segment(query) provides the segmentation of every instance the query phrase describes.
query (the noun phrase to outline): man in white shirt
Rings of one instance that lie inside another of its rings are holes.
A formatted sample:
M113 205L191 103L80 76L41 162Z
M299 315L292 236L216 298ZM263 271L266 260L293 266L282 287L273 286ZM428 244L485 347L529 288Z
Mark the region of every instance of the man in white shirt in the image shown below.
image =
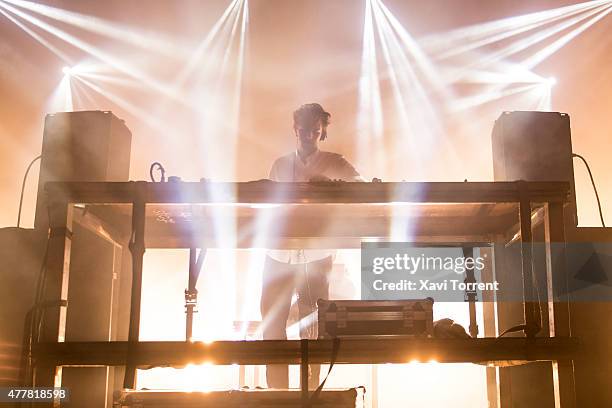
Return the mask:
M296 292L300 321L300 338L316 338L316 320L315 316L317 299L328 299L329 283L329 274L331 270L335 251L331 250L284 250L269 252L264 265L261 305L264 339L286 339L286 329L293 293ZM270 172L270 180L285 182L300 182L337 180L348 181L363 181L360 175L350 163L340 154L318 150L318 143L326 139L330 116L318 103L304 104L293 114L294 124L293 128L297 143L296 151L279 158L274 162ZM268 386L272 388L288 388L288 367L284 365L268 365L266 372ZM320 366L310 365L309 387L314 389L318 385Z

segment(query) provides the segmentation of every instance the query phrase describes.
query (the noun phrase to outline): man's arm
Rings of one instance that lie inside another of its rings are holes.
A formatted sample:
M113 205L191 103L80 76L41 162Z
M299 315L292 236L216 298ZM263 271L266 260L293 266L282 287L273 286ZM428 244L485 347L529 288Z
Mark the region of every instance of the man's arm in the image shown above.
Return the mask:
M343 180L353 182L364 182L365 180L354 167L351 163L349 163L343 156L339 159L341 160L340 171Z
M277 181L279 180L278 176L278 160L275 160L270 170L269 175L269 179L273 181Z

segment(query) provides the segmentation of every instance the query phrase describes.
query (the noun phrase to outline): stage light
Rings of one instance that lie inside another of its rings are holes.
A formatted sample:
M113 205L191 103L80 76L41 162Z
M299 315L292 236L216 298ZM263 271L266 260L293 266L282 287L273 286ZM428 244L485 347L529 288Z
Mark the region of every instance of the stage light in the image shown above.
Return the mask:
M0 2L0 7L18 16L54 36L86 52L119 71L139 80L153 89L178 101L178 97L166 84L154 79L146 73L126 63L125 60L115 57L65 31L59 29L4 2Z
M580 25L537 52L532 56L521 62L525 66L531 69L535 67L542 62L555 53L580 34L612 12L612 2L607 2L607 6L599 7L593 12L588 13L588 17L592 17Z
M372 158L372 152L383 152L380 148L380 141L383 135L383 119L376 51L372 5L374 0L367 0L365 4L365 13L362 44L361 69L358 87L358 100L359 98L357 121L358 147L357 154L359 163L370 164L370 168L365 169L368 173L381 175L385 165L379 153Z
M524 103L534 98L538 99L537 108L541 110L550 110L550 88L555 84L534 74L531 70L574 38L609 13L612 2L608 1L591 1L565 7L480 24L429 36L421 40L420 44L439 60L452 57L441 69L444 82L448 84L469 83L491 84L485 89L479 90L477 94L457 99L450 99L451 110L461 110L474 107L520 92L525 92ZM536 48L529 56L517 63L509 62L508 57ZM501 43L502 47L492 52L482 51L486 45ZM572 30L550 43L546 41L568 30ZM519 109L532 109L537 106L526 104ZM539 85L535 87L516 87L527 84ZM509 38L524 34L516 39ZM541 43L540 50L536 49Z
M445 32L432 34L420 40L420 44L432 54L440 58L445 58L503 40L579 13L610 4L610 0L600 0L598 1L588 1L581 3L562 7L483 23L464 27Z
M491 53L475 53L465 56L467 63L462 66L464 73L457 78L462 80L464 75L468 74L471 70L481 68L493 68L493 65L503 61L507 61L508 58L530 49L538 44L540 44L554 36L585 20L592 21L591 18L601 11L601 6L582 13L574 17L566 19L552 26L538 31L518 40L514 41ZM539 63L552 54L539 51L532 56L519 63L527 69L532 69ZM551 50L551 46L545 46L543 50ZM466 59L471 56L471 61Z
M533 96L537 99L537 105L536 109L539 111L545 111L549 112L552 111L552 88L557 82L554 77L550 77L543 80L541 85L532 91ZM531 217L533 218L536 214Z
M60 81L51 94L48 99L45 106L46 111L51 112L66 112L73 111L75 107L74 104L74 100L72 92L72 84L71 77L64 72L64 69L62 69L63 74Z
M159 132L162 134L167 133L167 127L165 123L145 109L144 109L137 105L132 103L107 89L101 87L79 75L74 75L74 71L71 69L71 75L64 78L72 78L80 82L107 99L118 107L122 109L136 118L151 129Z
M25 32L54 54L59 57L62 61L66 63L70 63L70 60L68 56L44 38L26 26L7 12L1 8L0 9L0 13L10 20ZM2 6L2 2L0 0L0 8Z
M135 86L142 90L160 93L173 102L177 102L196 113L203 111L208 112L205 121L208 134L211 123L223 128L218 131L227 136L229 123L230 131L234 132L239 127L231 121L219 123L218 116L209 108L204 110L203 105L219 105L215 100L204 103L201 97L212 98L209 91L213 86L209 82L219 83L218 78L213 78L198 66L198 83L190 87L189 91L193 96L188 97L184 91L170 82L156 78L149 72L134 65L127 60L115 56L83 40L76 35L64 31L15 7L17 5L53 18L81 27L88 21L87 16L68 13L62 17L62 10L40 7L35 3L16 0L0 1L0 11L34 38L58 55L70 68L69 77L83 76L95 81ZM248 20L248 2L244 0L234 0L222 17L213 28L200 50L208 51L206 61L212 68L217 60L222 58L229 45L221 43L229 38L229 33L220 32L224 22L236 26L235 21L239 20L241 12L243 21L240 33L239 74L231 87L220 90L237 99L234 103L235 108L239 103L246 38L246 28ZM42 37L23 25L17 18L21 19L73 46L84 51L103 64L96 64L103 69L109 71L109 75L101 78L99 69L80 71L76 72L76 66L55 47ZM123 108L136 112L135 103L129 102L113 91L109 85L102 90L109 94L114 94L113 103L120 101ZM219 38L219 52L213 54L210 49L214 39ZM97 33L112 27L98 24L103 21L95 19ZM141 117L154 115L146 115L146 110L142 110L135 115ZM228 99L223 95L212 95L216 98ZM229 22L223 20L231 15ZM121 32L128 37L128 31ZM152 125L150 119L147 124ZM238 108L231 111L237 112ZM215 138L211 134L211 140Z
M393 29L395 41L405 49L406 53L419 69L422 76L428 81L428 85L433 88L445 98L450 97L439 79L438 70L432 63L427 55L423 51L420 46L413 38L410 34L385 5L381 0L375 0L376 4L375 10L376 22L383 21Z
M391 12L381 0L372 0L370 3L373 25L377 27L378 39L386 65L386 73L389 78L395 103L394 112L397 123L390 126L399 129L401 133L384 143L390 144L395 153L394 157L385 159L384 171L391 171L393 166L389 166L389 161L402 167L405 166L401 158L408 152L414 153L412 163L417 173L423 166L419 161L429 156L437 141L443 134L436 106L432 102L434 98L444 101L451 100L453 96L442 80L438 67L434 66L408 31ZM415 144L416 136L429 142ZM384 149L391 146L380 146ZM374 151L379 151L374 145Z
M21 8L29 10L54 20L69 24L82 29L139 47L148 51L158 52L161 54L172 57L183 58L189 54L190 50L183 46L178 42L160 35L155 32L143 32L127 26L112 22L93 16L82 14L29 1L21 0L2 0L5 2Z
M175 87L178 88L184 84L186 80L193 72L202 58L209 49L213 41L218 35L225 23L232 18L235 18L239 12L240 8L240 0L233 0L224 11L221 17L220 17L195 50L191 52L191 57L187 63L177 75L175 81Z
M62 69L62 73L65 75L69 75L68 76L72 74L72 68L68 66L64 66Z
M521 93L528 92L541 87L541 83L539 84L529 84L520 86L508 87L500 87L466 97L454 100L450 105L450 109L455 112L469 109L500 99L513 95Z
M248 0L244 0L242 11L243 9L239 50L238 55L238 66L236 78L234 86L234 104L233 108L235 116L235 120L238 121L238 117L240 109L241 95L242 83L247 40L247 34L249 18L249 7Z
M124 59L118 58L91 44L82 40L76 36L51 25L11 5L4 1L0 1L0 7L13 14L67 43L86 52L97 60L102 62L105 66L128 76L139 82L142 86L161 94L173 101L177 102L190 109L196 110L196 104L186 99L183 94L166 81L158 80L145 71L140 69ZM214 60L213 56L208 55L210 60Z

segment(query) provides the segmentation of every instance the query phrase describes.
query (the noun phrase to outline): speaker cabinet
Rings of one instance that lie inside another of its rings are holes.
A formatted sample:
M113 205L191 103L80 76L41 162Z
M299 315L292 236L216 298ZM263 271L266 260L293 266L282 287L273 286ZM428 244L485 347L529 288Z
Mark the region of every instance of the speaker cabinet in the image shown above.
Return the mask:
M131 149L131 133L124 122L108 111L83 111L50 114L46 116L43 136L42 155L36 210L35 229L40 235L46 236L48 223L45 183L52 181L95 181L99 182L128 181ZM66 341L104 341L126 339L123 334L127 332L127 321L121 309L129 308L129 298L124 295L129 286L129 268L122 268L128 259L125 242L112 242L93 233L78 222L70 226L72 231L67 315L65 337ZM112 392L117 381L114 367L64 367L62 371L62 385L74 391L68 406L110 407L112 403ZM14 289L26 294L34 291L33 287L18 288L13 284ZM30 262L27 255L22 255L18 260ZM30 295L27 303L31 304L33 300Z
M569 115L563 113L551 112L516 111L502 113L495 123L492 134L493 169L495 181L564 181L570 183L571 195L570 204L566 207L565 218L566 230L577 225L570 125ZM527 406L550 407L554 406L553 370L550 362L538 362L522 366L499 368L499 382L500 402L502 406ZM507 248L503 245L495 245L495 270L496 278L504 288L516 281L516 272L521 270L520 256L510 256L511 248ZM497 318L501 330L523 323L523 308L521 302L501 302L497 303ZM539 287L546 287L545 259L541 258L538 252L534 250L533 257L536 277ZM542 313L542 330L537 336L548 336L548 313ZM542 226L536 226L532 232L535 240L544 240L544 231ZM540 304L540 310L546 310L547 303ZM517 247L514 253L519 253Z
M570 203L566 211L566 227L577 226L577 220L571 138L570 121L569 115L564 113L550 112L517 111L513 112L505 112L496 120L492 134L494 181L512 181L516 180L537 181L565 181L570 183L571 195Z
M131 146L131 133L123 121L117 118L111 111L81 111L79 112L63 112L46 115L43 138L42 152L35 221L35 228L45 230L48 226L48 220L44 190L45 183L52 181L127 181L129 177L129 170Z

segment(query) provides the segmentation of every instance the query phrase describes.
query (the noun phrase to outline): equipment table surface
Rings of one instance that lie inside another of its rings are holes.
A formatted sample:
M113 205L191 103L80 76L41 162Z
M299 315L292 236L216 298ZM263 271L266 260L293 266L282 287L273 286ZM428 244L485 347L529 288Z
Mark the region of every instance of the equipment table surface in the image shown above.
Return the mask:
M334 182L312 183L280 183L264 180L255 182L233 183L145 183L146 215L145 241L148 247L171 248L201 247L276 248L357 248L363 240L389 240L396 237L403 241L460 243L465 242L491 242L517 228L519 191L515 182L406 183L356 183ZM136 182L114 183L48 183L47 190L51 197L78 204L76 214L79 222L93 224L123 238L130 234L132 205L135 195ZM525 183L533 213L537 211L547 202L565 202L569 185L561 182L541 183Z

